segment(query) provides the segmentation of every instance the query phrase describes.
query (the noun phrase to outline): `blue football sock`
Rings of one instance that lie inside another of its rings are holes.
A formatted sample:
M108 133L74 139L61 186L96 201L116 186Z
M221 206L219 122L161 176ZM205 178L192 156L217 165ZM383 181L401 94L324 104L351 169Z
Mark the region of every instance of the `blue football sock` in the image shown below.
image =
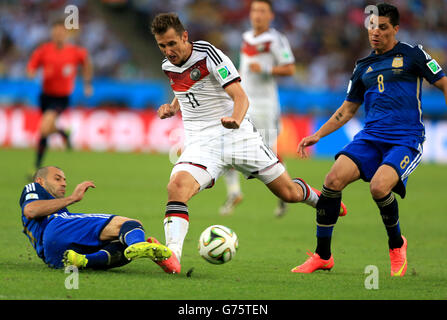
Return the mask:
M389 249L400 248L403 244L403 240L401 236L400 223L399 225L398 203L393 193L391 193L381 199L374 199L380 211L381 217L387 232L388 238Z
M140 242L145 242L145 232L143 226L138 222L134 220L124 222L119 232L119 238L121 242L122 243L128 246Z
M106 251L102 250L86 255L85 255L88 260L86 267L91 268L101 268L107 266L109 263L109 255Z
M120 267L130 262L124 255L124 251L127 246L123 244L119 241L112 241L103 246L99 251L89 254L85 255L88 260L86 267L97 269L103 269L103 270L111 268Z
M326 260L331 257L331 242L333 230L339 215L341 203L341 191L335 191L323 186L322 191L316 206L317 216L316 214L317 228L316 232L317 240L317 246L315 251L322 259Z

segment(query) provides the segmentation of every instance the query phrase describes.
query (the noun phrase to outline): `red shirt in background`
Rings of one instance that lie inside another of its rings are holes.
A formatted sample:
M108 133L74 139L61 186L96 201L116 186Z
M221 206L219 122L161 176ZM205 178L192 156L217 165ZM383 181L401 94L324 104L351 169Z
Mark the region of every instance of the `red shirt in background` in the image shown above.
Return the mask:
M74 84L78 67L80 65L84 65L87 61L87 49L71 44L66 44L60 49L52 42L48 42L39 46L32 54L27 67L29 71L35 71L38 67L43 67L43 92L48 95L57 96L70 96L74 89Z

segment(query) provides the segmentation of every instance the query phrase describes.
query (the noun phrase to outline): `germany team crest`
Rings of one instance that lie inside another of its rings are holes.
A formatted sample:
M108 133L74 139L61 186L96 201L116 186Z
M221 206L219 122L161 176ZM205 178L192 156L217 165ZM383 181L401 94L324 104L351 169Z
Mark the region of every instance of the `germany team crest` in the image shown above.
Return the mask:
M190 76L191 80L196 81L200 79L201 75L201 70L200 72L199 68L195 68L191 71Z

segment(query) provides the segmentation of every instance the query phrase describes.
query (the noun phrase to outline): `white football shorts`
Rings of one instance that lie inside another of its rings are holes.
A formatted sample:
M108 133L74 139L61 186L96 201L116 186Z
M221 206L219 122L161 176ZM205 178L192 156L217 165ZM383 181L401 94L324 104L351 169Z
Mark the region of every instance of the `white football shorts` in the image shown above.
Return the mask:
M248 120L244 120L239 129L227 129L221 126L215 130L213 135L205 135L186 146L171 172L171 176L180 171L186 171L190 173L200 185L200 190L212 187L219 177L229 169L234 168L239 171L247 178L257 178L266 184L270 183L282 174L285 170L284 166L280 163L274 152L265 144L263 139L259 133Z

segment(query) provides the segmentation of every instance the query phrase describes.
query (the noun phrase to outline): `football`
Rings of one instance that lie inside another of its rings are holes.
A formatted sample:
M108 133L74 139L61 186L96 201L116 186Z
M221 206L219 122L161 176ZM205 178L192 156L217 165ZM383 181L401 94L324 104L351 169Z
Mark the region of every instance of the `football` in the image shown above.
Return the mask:
M218 225L212 225L205 229L200 236L198 248L201 256L210 263L215 264L222 264L231 260L235 255L238 248L238 238L235 232L226 226Z

